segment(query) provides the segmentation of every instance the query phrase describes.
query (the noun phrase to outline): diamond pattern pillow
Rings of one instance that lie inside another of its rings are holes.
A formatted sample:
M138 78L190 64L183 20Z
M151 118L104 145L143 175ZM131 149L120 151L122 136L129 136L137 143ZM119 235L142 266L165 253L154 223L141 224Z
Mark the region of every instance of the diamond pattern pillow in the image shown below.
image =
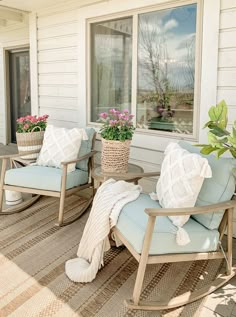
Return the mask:
M73 160L77 158L80 148L82 140L87 140L88 138L86 133L84 129L75 128L68 130L70 129L55 127L52 125L48 125L45 132L44 137L43 145L36 163L37 165L53 167L62 168L61 162L66 161ZM75 170L75 163L68 165L68 172L71 172Z
M211 169L208 163L208 160L195 153L191 153L185 150L175 143L170 143L165 150L165 157L162 164L161 170L161 174L156 187L156 192L160 205L165 208L171 208L192 207L194 206L203 183L205 177L208 178L212 177ZM190 216L186 215L187 216L169 216L174 225L181 227L187 222Z

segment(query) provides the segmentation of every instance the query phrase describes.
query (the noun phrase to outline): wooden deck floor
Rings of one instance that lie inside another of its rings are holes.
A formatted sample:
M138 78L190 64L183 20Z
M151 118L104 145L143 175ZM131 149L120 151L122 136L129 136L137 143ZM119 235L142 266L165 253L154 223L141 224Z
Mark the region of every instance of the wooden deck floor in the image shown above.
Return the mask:
M206 298L204 305L198 316L203 317L215 317L219 316L228 317L236 317L236 276L225 286ZM4 146L0 144L0 155L17 153L17 149L15 145ZM236 239L233 239L233 256L234 262L236 265ZM187 317L193 317L192 315Z

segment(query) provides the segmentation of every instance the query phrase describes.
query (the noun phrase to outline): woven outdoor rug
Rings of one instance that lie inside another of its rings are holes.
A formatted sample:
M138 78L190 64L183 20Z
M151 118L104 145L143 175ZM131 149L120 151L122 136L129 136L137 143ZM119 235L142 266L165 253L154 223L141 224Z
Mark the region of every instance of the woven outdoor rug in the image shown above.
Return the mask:
M0 317L10 316L23 317L45 317L52 316L70 317L74 316L89 317L95 316L99 317L164 316L172 317L181 316L198 316L201 300L181 308L170 311L160 312L130 311L124 305L124 300L131 297L135 279L137 266L136 261L124 247L118 248L114 247L105 255L105 265L99 272L95 280L91 283L85 284L72 282L65 276L64 269L65 261L76 256L77 249L88 214L83 215L79 220L68 226L62 228L53 226L57 218L58 204L58 199L43 197L37 203L27 210L18 214L0 217ZM211 261L202 261L171 264L151 265L146 273L144 289L142 293L142 300L162 300L178 295L188 290L193 290L204 285L216 275L222 264L218 259ZM80 199L76 196L71 196L66 201L67 214L71 215L84 203L84 199Z

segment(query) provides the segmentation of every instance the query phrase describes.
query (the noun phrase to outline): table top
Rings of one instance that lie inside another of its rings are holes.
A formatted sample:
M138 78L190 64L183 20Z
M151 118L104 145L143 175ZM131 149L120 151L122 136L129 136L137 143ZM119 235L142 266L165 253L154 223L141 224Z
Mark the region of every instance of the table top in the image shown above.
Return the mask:
M102 170L101 171L101 166L97 166L99 167L94 168L92 172L92 176L98 181L104 181L105 178L109 178L109 173L106 173L106 176L104 176ZM140 166L133 164L129 163L128 166L128 170L127 174L135 174L135 173L139 174L144 172L143 168ZM119 173L116 173L118 174L114 176L112 172L112 178L116 179L122 179L122 175L121 177L119 177ZM136 177L132 180L140 179L140 177ZM131 179L130 180L131 182Z

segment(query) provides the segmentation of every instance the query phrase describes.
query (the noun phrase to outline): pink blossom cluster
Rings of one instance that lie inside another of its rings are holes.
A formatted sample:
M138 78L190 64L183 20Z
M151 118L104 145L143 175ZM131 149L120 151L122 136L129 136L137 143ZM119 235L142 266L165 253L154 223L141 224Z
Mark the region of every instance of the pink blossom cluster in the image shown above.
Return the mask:
M132 120L134 116L135 115L130 114L128 109L126 109L122 111L117 110L113 108L109 110L109 113L105 112L100 113L99 116L102 121L112 127L117 126L115 127L124 126L133 126L133 124Z
M46 113L45 115L37 117L36 115L32 116L33 115L28 115L24 117L20 117L20 118L16 120L17 124L17 131L18 133L31 132L34 128L35 130L36 131L44 131L46 127L47 123L47 120L49 116Z
M27 122L32 123L37 123L43 121L41 122L46 122L49 116L50 115L45 114L47 115L39 116L37 119L37 116L28 115L24 117L21 117L15 121L18 123L23 123L27 121Z

